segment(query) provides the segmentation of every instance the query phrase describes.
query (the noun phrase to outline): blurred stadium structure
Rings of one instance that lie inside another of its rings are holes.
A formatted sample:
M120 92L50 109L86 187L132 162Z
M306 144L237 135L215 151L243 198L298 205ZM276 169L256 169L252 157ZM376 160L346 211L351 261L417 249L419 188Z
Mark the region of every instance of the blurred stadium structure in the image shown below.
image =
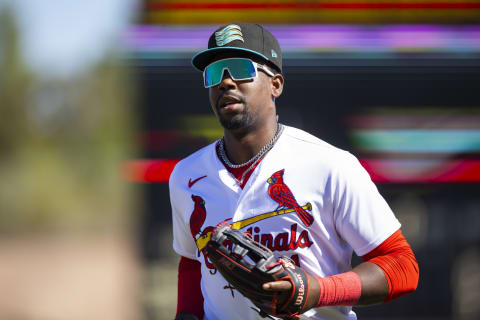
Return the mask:
M206 47L207 39L218 24L234 20L264 23L279 39L284 50L286 89L277 106L281 122L303 129L358 156L403 224L404 234L415 249L422 273L416 293L385 305L356 309L360 319L476 319L480 308L480 207L480 1L474 0L356 0L203 1L144 0L141 20L123 35L123 63L110 56L78 78L42 81L23 66L12 19L0 8L0 166L0 289L0 319L172 319L176 304L176 270L178 258L171 249L171 218L167 183L169 174L178 160L222 136L222 130L210 110L199 72L190 66L190 56Z
M131 27L125 36L126 56L141 83L142 129L139 135L144 157L126 163L126 179L143 184L147 206L142 229L145 259L149 276L146 305L150 319L163 319L174 312L176 301L172 294L169 314L158 298L162 291L175 292L175 280L166 281L158 270L165 270L166 261L171 261L173 278L176 258L169 247L171 240L169 202L167 180L176 161L222 136L222 130L210 110L206 93L201 84L201 74L191 68L190 59L194 53L205 48L210 34L219 24L235 21L261 22L277 36L284 51L286 89L277 104L281 122L301 128L358 156L403 224L404 232L414 248L421 267L420 286L414 294L385 305L356 309L360 319L474 319L478 314L480 260L480 199L478 195L480 179L480 22L480 1L438 1L428 0L388 1L363 0L349 1L330 0L234 1L186 1L144 0L143 23Z

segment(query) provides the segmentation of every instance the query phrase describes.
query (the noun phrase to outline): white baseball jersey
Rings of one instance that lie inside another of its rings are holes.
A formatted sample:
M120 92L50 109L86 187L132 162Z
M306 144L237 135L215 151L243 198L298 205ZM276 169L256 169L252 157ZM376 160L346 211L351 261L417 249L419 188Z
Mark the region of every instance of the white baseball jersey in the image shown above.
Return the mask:
M170 178L170 191L173 219L173 248L180 255L201 262L201 287L204 299L205 320L262 319L251 302L229 286L227 282L213 267L201 250L209 238L212 228L224 220L252 234L253 238L267 246L279 257L285 255L291 257L309 274L322 277L341 273L351 270L351 258L353 249L359 257L370 252L400 228L400 224L366 172L354 156L327 143L301 130L286 126L277 142L255 169L242 190L218 158L214 143L201 149L177 164ZM311 308L305 315L313 319L357 319L351 307L340 307Z

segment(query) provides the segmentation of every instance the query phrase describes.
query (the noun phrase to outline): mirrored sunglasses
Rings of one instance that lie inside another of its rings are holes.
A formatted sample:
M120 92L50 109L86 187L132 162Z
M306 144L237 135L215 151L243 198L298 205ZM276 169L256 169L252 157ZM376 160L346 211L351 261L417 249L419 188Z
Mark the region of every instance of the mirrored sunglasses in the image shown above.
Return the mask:
M236 81L243 80L248 80L253 79L257 77L257 68L262 70L270 76L275 76L271 71L259 64L249 59L245 58L228 58L226 59L219 60L212 63L206 67L203 73L204 79L204 84L205 88L207 88L218 85L222 81L225 70L228 70L231 78Z

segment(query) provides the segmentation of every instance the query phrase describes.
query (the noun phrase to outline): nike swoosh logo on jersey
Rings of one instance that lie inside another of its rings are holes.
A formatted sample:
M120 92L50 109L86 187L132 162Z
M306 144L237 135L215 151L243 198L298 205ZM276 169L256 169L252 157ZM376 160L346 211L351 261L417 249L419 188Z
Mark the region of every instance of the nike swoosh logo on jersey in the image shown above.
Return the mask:
M199 177L192 181L190 177L189 179L188 184L188 186L190 189L195 183L204 178L208 176L206 175Z

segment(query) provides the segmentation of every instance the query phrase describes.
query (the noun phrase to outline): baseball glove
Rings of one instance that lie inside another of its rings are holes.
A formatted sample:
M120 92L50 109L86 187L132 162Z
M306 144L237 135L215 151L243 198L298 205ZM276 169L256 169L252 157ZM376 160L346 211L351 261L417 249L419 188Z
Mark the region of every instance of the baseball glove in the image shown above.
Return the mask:
M276 259L270 249L253 240L249 234L233 228L228 223L222 223L217 226L206 246L208 257L215 267L232 286L260 309L260 316L272 315L286 319L298 319L306 303L308 292L308 282L306 273L298 267L287 257ZM280 280L289 281L293 287L290 291L279 292L262 290L262 284Z

